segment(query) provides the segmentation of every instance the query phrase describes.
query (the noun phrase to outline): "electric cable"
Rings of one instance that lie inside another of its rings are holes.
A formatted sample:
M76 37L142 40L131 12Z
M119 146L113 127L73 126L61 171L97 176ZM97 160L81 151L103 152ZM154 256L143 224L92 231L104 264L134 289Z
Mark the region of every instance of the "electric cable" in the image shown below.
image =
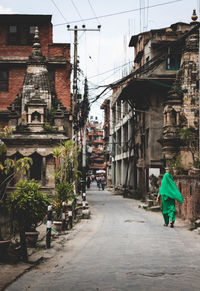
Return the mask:
M135 8L137 9L133 9L119 12L107 14L106 15L96 16L100 19L101 18L111 17L114 16L128 13L133 12L141 10L140 9L140 8ZM171 4L178 2L182 2L184 0L172 0L174 1L170 1L163 3L159 3L154 5L150 5L147 7L145 7L141 8L142 9L151 8L153 8L166 5ZM84 19L78 20L76 20L65 23L58 24L54 24L54 26L59 26L69 24L81 22L84 22L96 19L96 17L93 17ZM72 0L71 0L72 2L74 1ZM80 18L80 15L79 16Z
M80 17L81 21L79 21L80 23L82 20L82 22L84 21L81 16L78 9L75 4L73 0L71 0L71 2L74 8L79 16ZM73 22L69 22L67 23L71 23Z
M56 4L54 0L51 0L51 1L56 8L59 12L63 19L68 23L68 21L59 8Z
M98 17L97 17L92 5L91 4L90 0L88 0L89 5L98 23L100 26L100 23Z

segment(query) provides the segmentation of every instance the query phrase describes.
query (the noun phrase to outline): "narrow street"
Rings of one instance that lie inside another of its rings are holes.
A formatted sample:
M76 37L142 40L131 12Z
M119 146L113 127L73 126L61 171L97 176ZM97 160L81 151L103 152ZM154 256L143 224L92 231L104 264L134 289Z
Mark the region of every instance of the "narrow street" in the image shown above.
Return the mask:
M138 207L139 202L134 200L127 199L114 195L107 191L101 191L97 190L96 185L92 184L91 188L87 193L87 197L91 210L92 215L90 220L84 220L75 226L74 237L70 240L68 240L63 248L63 252L59 252L55 258L41 264L37 267L24 275L9 287L5 290L11 291L18 290L71 290L75 291L96 290L181 290L200 290L200 258L199 254L200 246L200 237L196 234L186 229L182 221L177 221L174 229L163 227L163 221L161 213L156 213L148 212Z

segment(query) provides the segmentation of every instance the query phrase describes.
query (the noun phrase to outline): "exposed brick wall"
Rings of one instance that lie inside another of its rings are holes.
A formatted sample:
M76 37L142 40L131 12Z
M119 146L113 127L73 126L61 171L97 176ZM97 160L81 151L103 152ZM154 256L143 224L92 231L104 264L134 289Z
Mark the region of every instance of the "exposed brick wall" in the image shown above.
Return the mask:
M186 219L192 220L200 217L200 176L191 176L186 175L182 176L175 176L174 179L175 182L184 199L184 203L183 204L179 203L177 203L177 213L181 218Z
M9 91L7 92L0 92L0 110L4 111L4 110L6 111L8 106L16 97L16 95L22 87L25 73L26 69L26 67L16 67L9 70Z
M48 52L49 58L59 57L63 57L69 61L70 61L70 57L69 53L70 49L70 46L65 44L56 44L49 46L49 54Z
M0 64L1 68L9 69L9 92L0 92L0 113L7 110L7 108L14 99L22 86L24 79L26 69L26 65L25 61L27 60L31 53L32 49L32 45L26 46L13 46L7 45L7 37L8 27L4 24L0 24ZM51 64L51 69L55 69L55 83L57 94L64 106L70 109L70 100L71 102L70 93L70 63L66 65L59 64L59 56L61 61L66 61L70 62L70 44L53 44L52 41L53 37L52 32L52 24L47 23L39 25L39 32L41 48L43 55L46 56L47 60L51 60L55 58L57 64L55 66ZM13 60L14 60L21 64L15 64Z
M55 73L55 83L57 95L58 97L61 101L64 106L68 109L70 109L70 103L71 99L70 94L70 75L69 70L67 73L66 71L66 67L62 67L64 68L57 69Z

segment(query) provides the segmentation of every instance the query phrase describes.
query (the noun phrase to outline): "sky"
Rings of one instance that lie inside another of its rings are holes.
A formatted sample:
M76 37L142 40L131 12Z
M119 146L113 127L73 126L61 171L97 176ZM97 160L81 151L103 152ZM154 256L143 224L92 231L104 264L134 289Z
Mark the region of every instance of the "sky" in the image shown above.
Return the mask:
M159 28L168 27L173 23L180 22L190 22L194 7L199 15L200 0L100 0L36 0L32 1L22 0L0 0L0 14L48 14L52 15L53 32L53 41L56 43L71 43L71 61L73 64L73 32L67 30L67 23L72 29L76 24L80 29L84 23L87 29L97 29L97 25L101 25L100 31L78 32L78 51L80 68L82 72L80 78L80 88L83 88L84 77L88 77L89 90L91 99L101 92L104 88L95 89L99 87L113 82L119 79L128 73L133 65L134 55L134 50L128 46L131 36L141 32ZM100 108L104 98L110 96L108 95L103 97L94 104L91 109L90 115L97 116L101 121L103 112ZM91 20L86 20L90 18L94 18Z

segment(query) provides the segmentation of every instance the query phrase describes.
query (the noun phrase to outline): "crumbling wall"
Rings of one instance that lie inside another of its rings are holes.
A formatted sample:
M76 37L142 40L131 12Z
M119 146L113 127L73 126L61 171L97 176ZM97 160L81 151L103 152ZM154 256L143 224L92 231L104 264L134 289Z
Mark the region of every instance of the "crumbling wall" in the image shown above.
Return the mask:
M194 175L195 176L183 175L179 175L181 176L176 176L175 175L174 180L177 186L183 197L184 202L183 204L179 203L177 203L176 207L178 216L184 219L193 220L197 218L200 218L200 176Z

